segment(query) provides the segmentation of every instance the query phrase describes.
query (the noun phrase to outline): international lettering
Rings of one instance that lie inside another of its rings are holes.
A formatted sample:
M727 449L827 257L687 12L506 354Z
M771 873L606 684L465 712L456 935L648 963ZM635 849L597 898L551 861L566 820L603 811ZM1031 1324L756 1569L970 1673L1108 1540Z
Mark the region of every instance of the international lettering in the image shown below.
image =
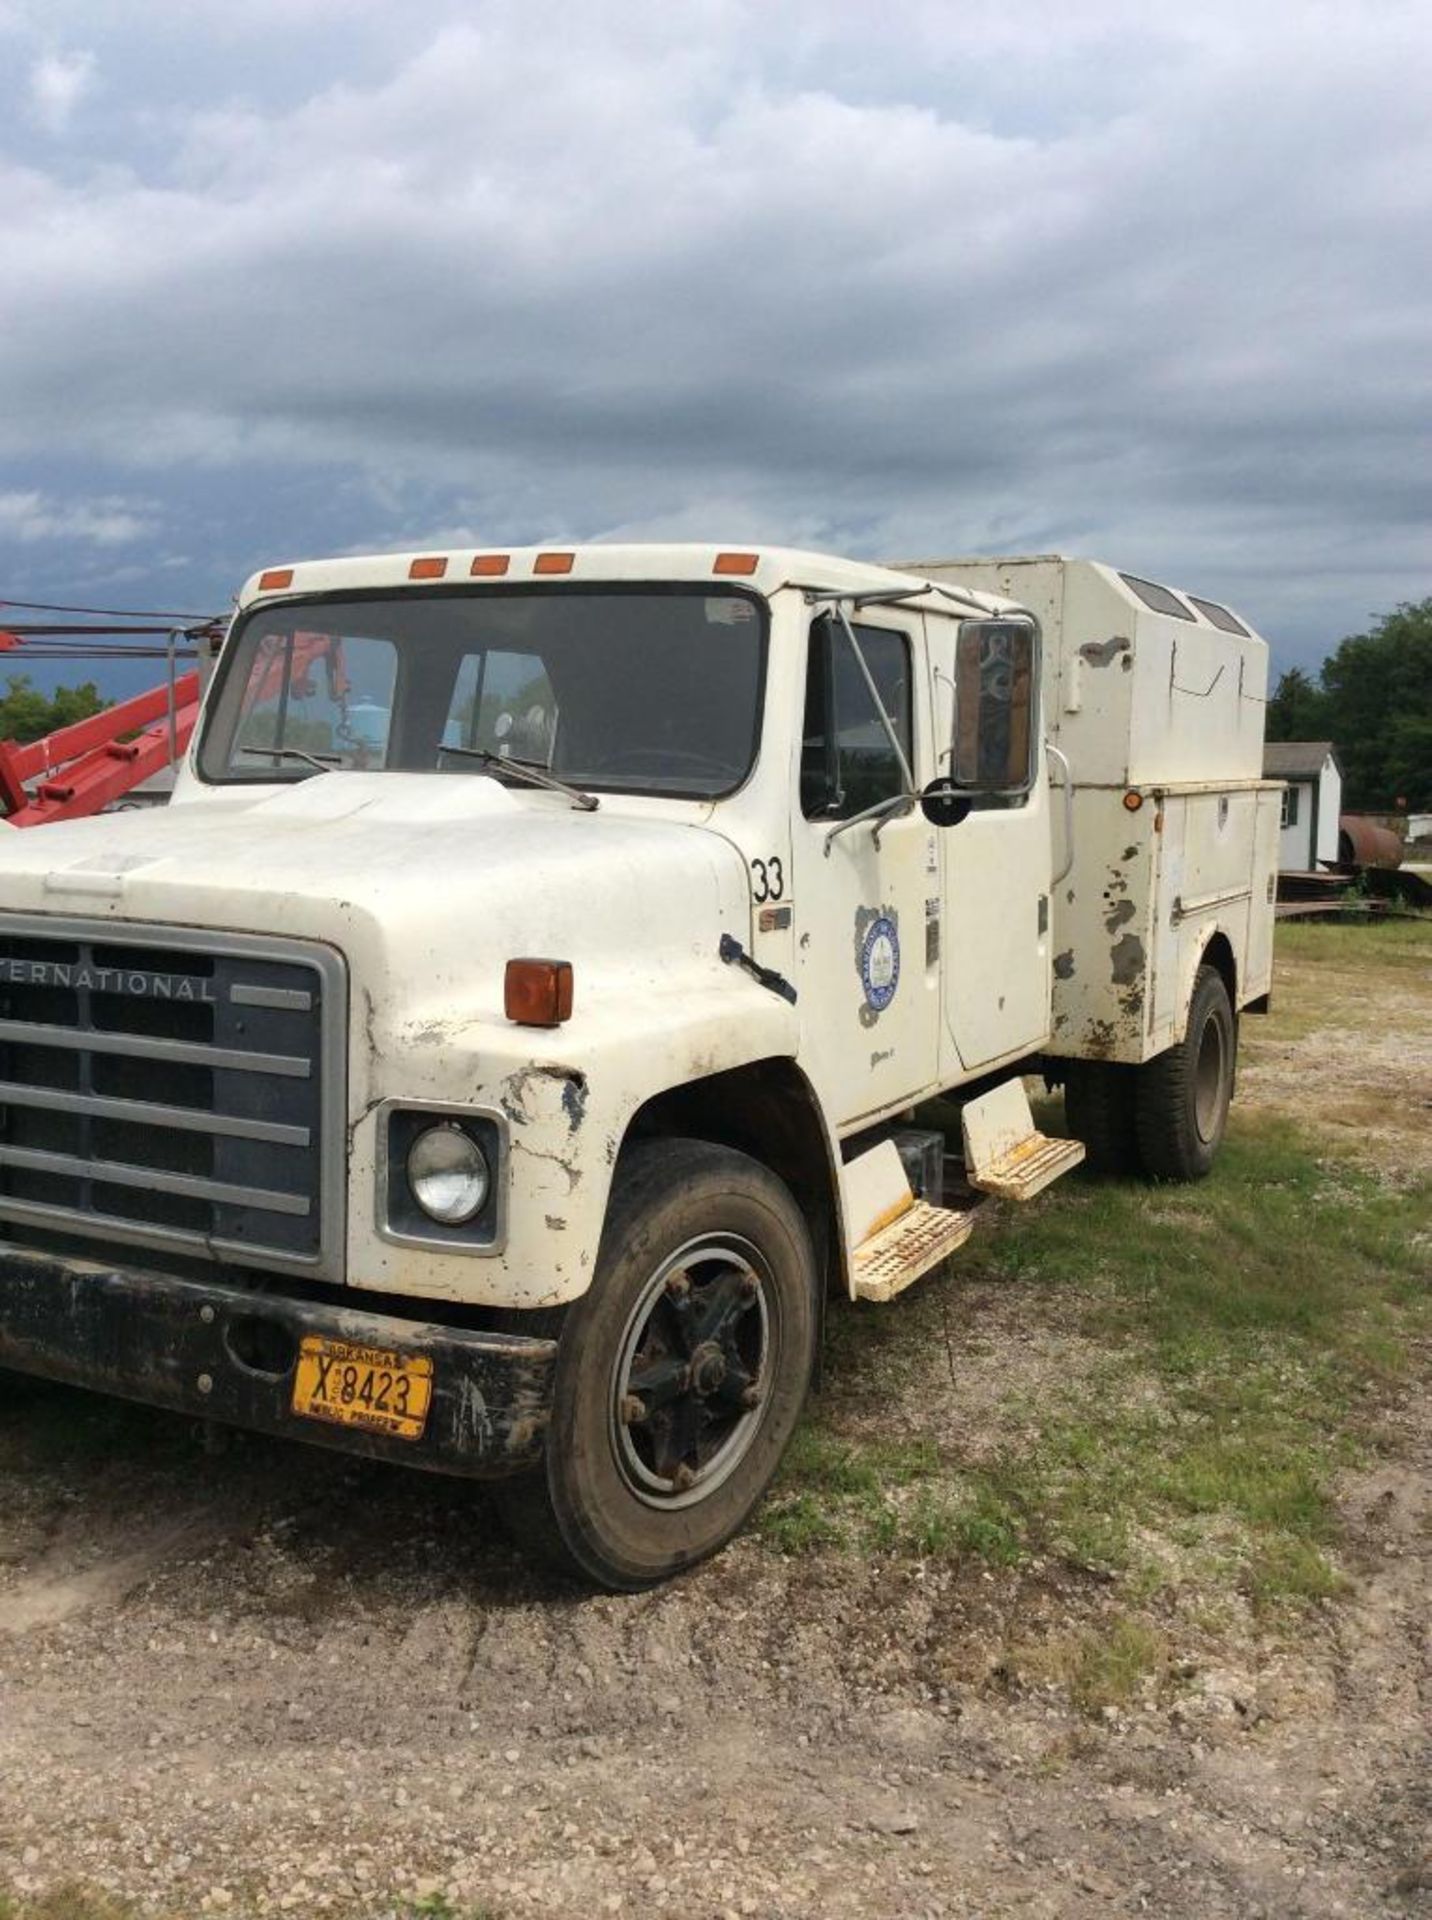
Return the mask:
M125 968L107 968L85 963L68 963L0 957L0 985L55 987L168 1001L216 1004L213 981L200 977L139 971Z

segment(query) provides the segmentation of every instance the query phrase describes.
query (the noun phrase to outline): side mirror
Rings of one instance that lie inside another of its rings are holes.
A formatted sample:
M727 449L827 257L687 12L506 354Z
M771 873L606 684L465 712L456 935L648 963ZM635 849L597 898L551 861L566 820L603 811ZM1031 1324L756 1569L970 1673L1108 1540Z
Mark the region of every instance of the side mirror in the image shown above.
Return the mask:
M920 805L925 818L932 824L939 827L953 827L963 822L972 809L972 796L959 788L947 777L939 777L929 783L920 794Z
M951 785L968 793L1011 795L1027 793L1035 777L1034 745L1036 630L1030 619L965 620L960 627L956 650L955 719L951 748Z

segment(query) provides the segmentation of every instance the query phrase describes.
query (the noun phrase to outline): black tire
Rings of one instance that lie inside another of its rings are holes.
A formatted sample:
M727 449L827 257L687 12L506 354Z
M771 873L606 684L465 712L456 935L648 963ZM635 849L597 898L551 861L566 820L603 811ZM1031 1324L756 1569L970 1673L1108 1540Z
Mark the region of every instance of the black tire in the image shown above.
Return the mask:
M813 1372L818 1324L818 1274L809 1231L790 1192L769 1170L744 1154L695 1140L639 1144L620 1162L592 1288L568 1309L560 1340L544 1474L548 1528L572 1565L596 1583L619 1592L647 1588L716 1552L743 1524L768 1486L796 1426ZM514 1485L505 1504L510 1514L522 1490ZM530 1510L521 1536L533 1539Z
M1202 964L1196 975L1184 1039L1137 1069L1136 1127L1143 1168L1150 1177L1187 1181L1203 1178L1210 1171L1224 1132L1232 1096L1238 1028L1225 984L1214 967Z
M1120 1176L1136 1173L1142 1169L1135 1113L1138 1068L1118 1063L1080 1060L1067 1062L1064 1089L1066 1123L1070 1136L1086 1145L1086 1167L1097 1175Z

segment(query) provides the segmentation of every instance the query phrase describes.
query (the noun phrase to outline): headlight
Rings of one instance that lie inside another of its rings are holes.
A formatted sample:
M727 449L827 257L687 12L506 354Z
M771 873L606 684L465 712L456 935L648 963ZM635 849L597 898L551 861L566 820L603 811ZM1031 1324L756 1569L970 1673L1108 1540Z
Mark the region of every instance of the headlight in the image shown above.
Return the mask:
M415 1201L429 1217L447 1226L464 1225L481 1212L490 1192L490 1170L484 1152L462 1128L452 1123L437 1124L419 1134L408 1151L406 1166L408 1182Z

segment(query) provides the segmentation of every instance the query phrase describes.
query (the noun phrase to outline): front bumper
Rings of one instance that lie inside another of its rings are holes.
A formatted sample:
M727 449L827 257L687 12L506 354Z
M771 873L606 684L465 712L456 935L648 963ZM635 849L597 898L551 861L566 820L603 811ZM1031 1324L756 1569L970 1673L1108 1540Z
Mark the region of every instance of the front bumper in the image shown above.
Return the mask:
M519 1470L540 1459L546 1433L556 1341L466 1329L105 1264L4 1247L0 1252L0 1366L224 1423L435 1471L487 1478ZM298 1343L306 1334L429 1357L433 1367L433 1396L422 1436L408 1439L296 1415L290 1408ZM256 1346L265 1364L252 1363Z

